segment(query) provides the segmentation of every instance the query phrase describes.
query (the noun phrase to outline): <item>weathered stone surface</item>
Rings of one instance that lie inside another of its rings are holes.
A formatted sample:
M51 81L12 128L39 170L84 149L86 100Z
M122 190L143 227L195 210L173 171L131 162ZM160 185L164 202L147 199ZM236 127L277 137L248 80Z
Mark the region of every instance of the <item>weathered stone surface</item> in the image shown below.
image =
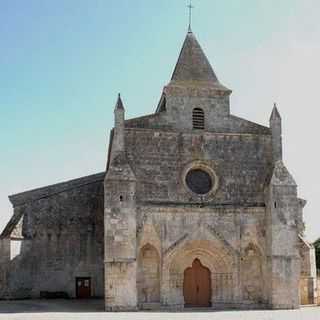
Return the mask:
M300 304L305 305L317 304L318 300L318 294L319 288L317 284L317 273L315 259L315 248L310 244L302 237L300 237L299 245L299 249L301 261L300 292Z
M212 168L219 178L219 186L216 194L209 197L210 203L219 204L264 203L263 189L272 169L272 156L270 144L271 137L267 135L237 134L218 134L206 132L187 133L131 129L126 131L126 150L128 160L138 180L137 189L137 198L141 201L177 202L182 203L199 202L200 196L191 193L185 186L185 168L189 168L192 163L202 162L204 166Z
M15 201L14 217L18 216L22 218L22 233L23 237L20 254L10 262L10 267L7 271L7 279L6 298L32 298L40 297L40 291L53 292L64 292L71 297L75 297L75 277L92 277L92 296L104 296L103 273L103 184L104 173L49 187L49 189L42 189L14 196ZM2 238L8 235L3 233Z
M302 241L304 200L298 198L297 185L282 160L281 116L275 107L270 118L270 128L236 117L230 113L230 90L221 85L194 35L189 31L170 84L164 88L155 114L125 121L125 109L119 95L114 112L115 126L111 133L106 173L95 175L9 197L15 208L13 217L3 232L0 247L2 253L0 281L0 294L4 297L38 297L41 291L65 292L72 297L76 296L75 281L77 277L91 278L91 295L105 296L105 310L110 311L130 311L145 308L168 308L178 310L185 308L185 272L198 260L206 273L206 296L212 309L235 308L299 308L299 285L303 290L307 285L307 293L315 292L314 258L311 247ZM9 238L22 240L22 252L9 262L7 246ZM188 296L196 306L200 304L201 275L192 272L196 284ZM196 181L185 181L191 169L197 172ZM202 118L193 119L194 108Z
M215 308L248 306L252 307L295 308L299 307L299 287L301 258L298 251L299 233L303 233L302 202L297 196L297 185L282 161L281 118L275 107L270 120L270 129L230 115L229 96L231 91L221 86L193 34L188 33L171 81L164 89L156 114L129 120L115 128L116 134L111 141L110 152L120 149L117 143L119 136L124 136L123 160L123 171L118 169L119 185L105 181L105 213L106 247L125 241L126 245L113 250L105 250L106 258L121 262L128 253L128 243L136 245L136 257L130 253L127 257L137 262L136 292L130 287L132 301L128 302L121 292L109 291L106 284L106 309L123 308L132 309L132 302L136 300L139 308L148 303L157 303L172 308L180 309L184 307L184 272L197 258L209 270L211 277L211 306ZM204 170L207 185L212 187L208 193L204 194L191 191L185 178L190 170ZM200 108L204 117L204 130L193 129L193 108ZM115 282L126 277L114 266L108 275L113 277ZM111 159L108 166L110 172L115 172L115 164ZM131 181L130 175L134 175L134 187L131 182L124 187L122 181ZM117 226L111 216L120 216ZM136 241L132 237L131 230L137 230ZM126 234L122 234L121 225L125 227ZM120 195L127 200L118 202ZM108 233L115 237L108 239ZM130 199L135 196L135 203ZM110 279L105 281L110 285Z

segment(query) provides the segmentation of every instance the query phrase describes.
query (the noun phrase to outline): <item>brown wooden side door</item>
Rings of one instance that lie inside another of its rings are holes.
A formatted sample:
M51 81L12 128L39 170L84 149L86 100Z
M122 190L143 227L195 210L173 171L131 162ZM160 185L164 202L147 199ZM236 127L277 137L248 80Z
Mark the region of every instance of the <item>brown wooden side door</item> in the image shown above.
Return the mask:
M186 307L209 307L211 304L211 277L210 270L201 264L200 260L196 259L193 263L191 268L187 268L184 273L184 298Z
M79 299L86 299L91 298L91 278L85 277L81 277L76 278L76 297Z

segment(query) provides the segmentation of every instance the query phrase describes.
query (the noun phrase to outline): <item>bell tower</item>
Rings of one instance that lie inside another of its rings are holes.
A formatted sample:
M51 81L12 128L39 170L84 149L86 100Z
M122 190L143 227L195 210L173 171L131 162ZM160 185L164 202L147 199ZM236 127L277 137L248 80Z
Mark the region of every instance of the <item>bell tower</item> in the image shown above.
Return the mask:
M165 109L167 113L167 122L174 128L181 130L189 130L194 129L193 124L195 114L203 114L204 124L202 129L209 130L214 128L218 130L222 120L226 119L230 114L229 98L231 91L220 83L214 71L193 32L190 27L185 39L177 62L170 82L163 90L162 100L156 112L161 112L164 107L163 103L165 100Z

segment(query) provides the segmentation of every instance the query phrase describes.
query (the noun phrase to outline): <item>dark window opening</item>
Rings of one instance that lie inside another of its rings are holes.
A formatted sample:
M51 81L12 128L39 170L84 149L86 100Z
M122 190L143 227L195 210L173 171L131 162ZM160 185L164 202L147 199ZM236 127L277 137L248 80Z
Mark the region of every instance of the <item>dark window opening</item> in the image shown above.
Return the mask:
M278 203L274 202L274 208L277 208L277 204Z
M195 108L194 107L192 116L193 124L193 129L202 129L202 131L205 127L205 122L204 111L200 108Z
M121 194L120 196L120 202L124 201L123 200L123 196Z
M192 169L187 173L186 178L186 183L190 190L195 193L200 195L204 195L208 193L212 190L213 185L213 181L211 176L205 171L201 169Z

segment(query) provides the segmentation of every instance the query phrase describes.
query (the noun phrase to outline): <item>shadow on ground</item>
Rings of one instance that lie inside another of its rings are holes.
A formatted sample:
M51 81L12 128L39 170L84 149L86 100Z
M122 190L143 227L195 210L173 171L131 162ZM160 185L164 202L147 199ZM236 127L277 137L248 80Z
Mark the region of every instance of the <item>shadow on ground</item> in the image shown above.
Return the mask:
M68 300L58 299L56 300L24 300L4 301L0 301L0 313L69 313L73 313L104 312L104 299L86 300Z
M32 319L51 319L99 319L129 319L127 318L143 320L141 319L179 319L185 320L204 319L210 319L213 312L215 315L215 320L231 320L235 319L240 320L249 320L254 319L265 320L277 320L282 319L289 320L320 320L320 308L315 307L309 308L303 308L299 310L281 310L277 311L265 310L253 310L249 311L241 310L231 310L227 311L207 309L188 309L181 312L173 312L168 310L154 311L145 311L129 315L125 313L104 313L104 299L78 300L65 300L61 299L53 300L46 300L26 300L0 301L0 319L21 319L25 320ZM21 314L21 318L17 318L14 314ZM168 318L168 313L171 313L170 318ZM62 318L58 318L57 315L61 315ZM71 316L77 314L80 316ZM11 318L10 314L14 317Z

